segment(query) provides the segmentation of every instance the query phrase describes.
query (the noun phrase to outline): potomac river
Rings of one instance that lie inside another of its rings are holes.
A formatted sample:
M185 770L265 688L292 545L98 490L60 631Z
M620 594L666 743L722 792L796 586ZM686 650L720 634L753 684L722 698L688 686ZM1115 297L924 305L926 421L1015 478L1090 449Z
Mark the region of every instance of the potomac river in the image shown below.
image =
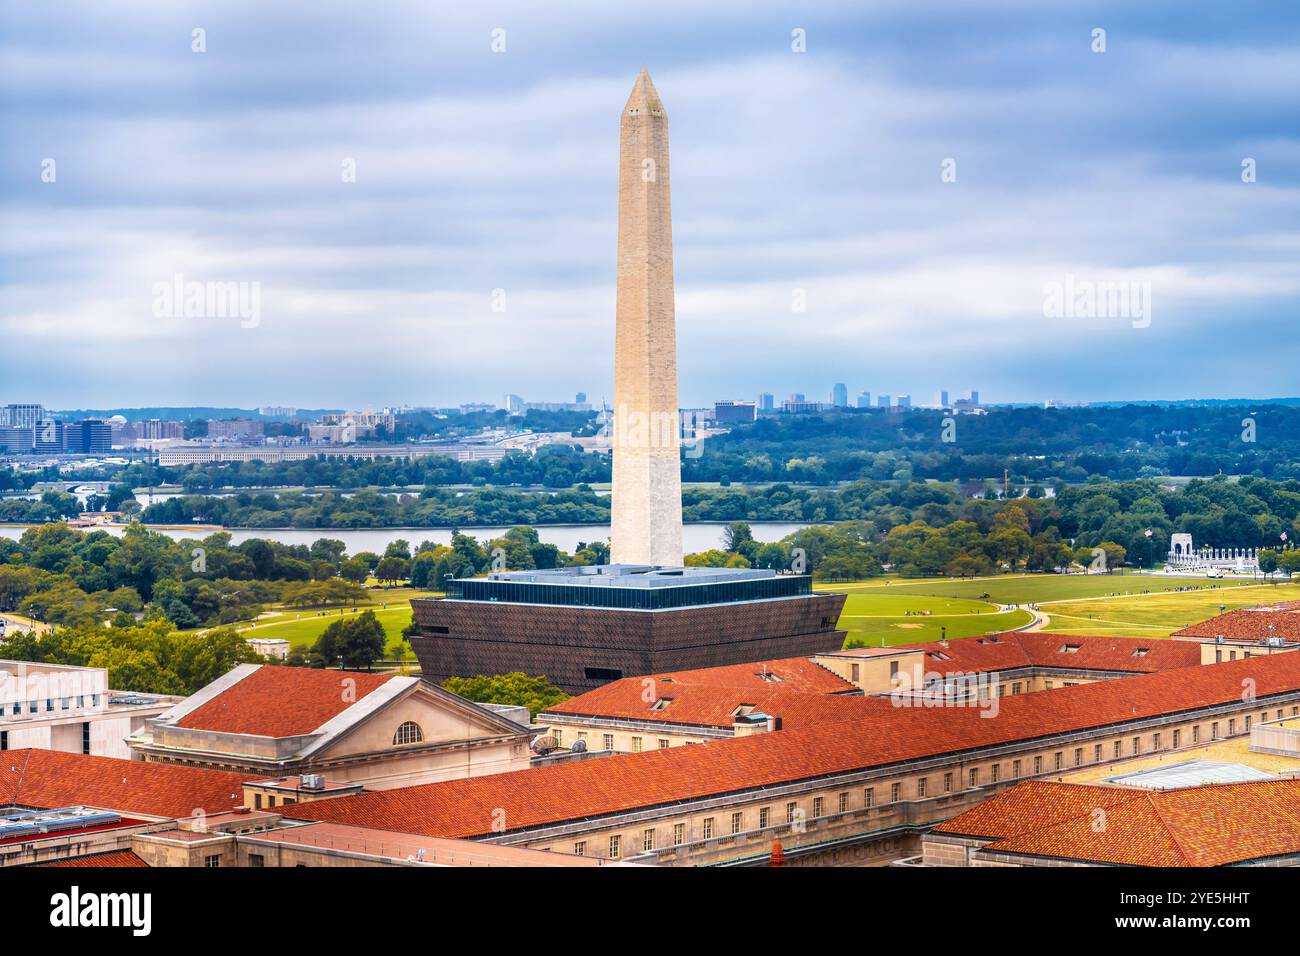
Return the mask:
M290 544L310 544L321 537L342 540L349 555L367 551L382 554L389 543L404 538L413 548L425 541L449 545L453 531L446 528L318 529L264 529L228 528L234 545L255 537ZM543 542L554 544L565 552L573 553L579 543L608 539L611 529L609 524L537 526L538 535ZM684 524L684 552L693 553L721 547L726 522ZM755 539L762 542L776 541L808 525L801 523L773 522L751 522L750 526ZM222 529L206 526L179 528L172 526L150 527L175 539L198 539ZM510 526L464 527L460 531L482 542L499 537L509 530ZM17 540L28 526L0 526L0 536ZM115 535L121 535L124 525L80 528L84 531L103 530Z

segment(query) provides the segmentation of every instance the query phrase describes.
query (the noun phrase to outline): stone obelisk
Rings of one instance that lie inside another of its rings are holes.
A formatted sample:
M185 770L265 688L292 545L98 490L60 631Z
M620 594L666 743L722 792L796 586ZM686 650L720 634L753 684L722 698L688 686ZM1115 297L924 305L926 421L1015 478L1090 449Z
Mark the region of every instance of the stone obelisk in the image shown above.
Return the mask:
M642 69L621 116L617 272L611 555L612 563L682 566L683 556L674 296L667 114L648 73Z

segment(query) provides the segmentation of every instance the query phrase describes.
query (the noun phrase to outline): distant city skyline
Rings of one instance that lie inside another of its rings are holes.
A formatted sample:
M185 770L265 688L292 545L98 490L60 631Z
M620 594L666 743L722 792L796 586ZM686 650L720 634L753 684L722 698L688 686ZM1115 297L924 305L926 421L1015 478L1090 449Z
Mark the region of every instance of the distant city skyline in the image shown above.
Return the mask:
M321 18L310 3L114 6L77 0L55 6L8 5L0 16L0 39L12 67L0 92L7 128L0 158L2 373L9 399L66 407L262 403L353 407L384 400L432 407L518 394L613 396L616 198L610 106L624 101L628 76L646 65L672 109L680 402L799 391L825 402L824 382L919 397L977 382L1006 403L1288 396L1299 360L1300 140L1300 18L1293 4L1264 2L1247 18L1212 2L1092 3L1084 10L1015 1L807 5L661 2L651 23L638 8L342 7ZM1137 315L1085 318L1107 301L1107 282L1133 293ZM188 284L207 292L198 316L188 312Z

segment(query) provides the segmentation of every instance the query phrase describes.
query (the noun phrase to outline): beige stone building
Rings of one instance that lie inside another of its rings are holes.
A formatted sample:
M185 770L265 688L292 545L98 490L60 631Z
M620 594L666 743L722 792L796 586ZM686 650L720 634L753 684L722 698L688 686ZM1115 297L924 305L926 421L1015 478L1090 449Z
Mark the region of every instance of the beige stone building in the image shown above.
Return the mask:
M181 698L170 696L110 690L107 669L99 668L0 660L0 751L35 747L63 752L127 758L133 756L126 739L141 729L147 721L171 709Z
M527 768L530 736L528 726L415 677L263 665L242 665L152 720L128 740L133 751L144 760L242 772L249 779L292 776L321 777L333 784L362 784L368 789L385 789Z

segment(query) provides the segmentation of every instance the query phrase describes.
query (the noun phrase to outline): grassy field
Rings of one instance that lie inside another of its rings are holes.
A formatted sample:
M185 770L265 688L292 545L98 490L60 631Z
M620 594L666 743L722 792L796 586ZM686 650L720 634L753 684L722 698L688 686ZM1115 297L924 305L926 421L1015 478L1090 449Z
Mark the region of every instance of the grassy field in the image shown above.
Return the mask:
M1046 629L1057 633L1164 637L1187 626L1217 615L1221 607L1227 610L1289 600L1300 600L1300 583L1233 588L1215 591L1200 590L1191 592L1147 594L1116 598L1046 603L1039 609L1051 617Z
M288 640L293 648L308 648L315 642L330 623L372 610L385 629L387 644L391 648L401 640L402 631L410 624L412 612L410 598L435 596L433 592L407 588L395 588L389 590L373 592L372 603L324 610L316 609L283 609L271 612L239 628L244 637L276 638Z
M1001 606L1033 604L1051 619L1043 629L1070 634L1165 637L1174 631L1220 613L1220 605L1228 609L1300 598L1300 585L1264 585L1249 581L1119 574L1113 575L1010 575L973 579L918 579L888 578L843 585L819 585L816 590L841 592L849 595L838 627L848 632L848 646L881 646L938 640L944 628L951 639L1013 629L1030 623L1032 616L1027 610L1004 611Z
M852 594L909 594L976 599L987 593L987 600L999 604L1023 604L1062 600L1102 597L1120 594L1166 591L1189 587L1220 592L1229 588L1252 585L1251 581L1210 580L1205 578L1138 575L1068 575L1042 574L1038 575L1013 575L968 579L906 579L898 578L847 585L825 586L825 590L837 590Z
M892 593L849 591L839 623L840 628L848 631L847 646L881 646L937 640L945 634L952 639L1012 629L1030 623L1033 615L1023 610L1005 612L994 604L979 600L924 595L916 592Z

